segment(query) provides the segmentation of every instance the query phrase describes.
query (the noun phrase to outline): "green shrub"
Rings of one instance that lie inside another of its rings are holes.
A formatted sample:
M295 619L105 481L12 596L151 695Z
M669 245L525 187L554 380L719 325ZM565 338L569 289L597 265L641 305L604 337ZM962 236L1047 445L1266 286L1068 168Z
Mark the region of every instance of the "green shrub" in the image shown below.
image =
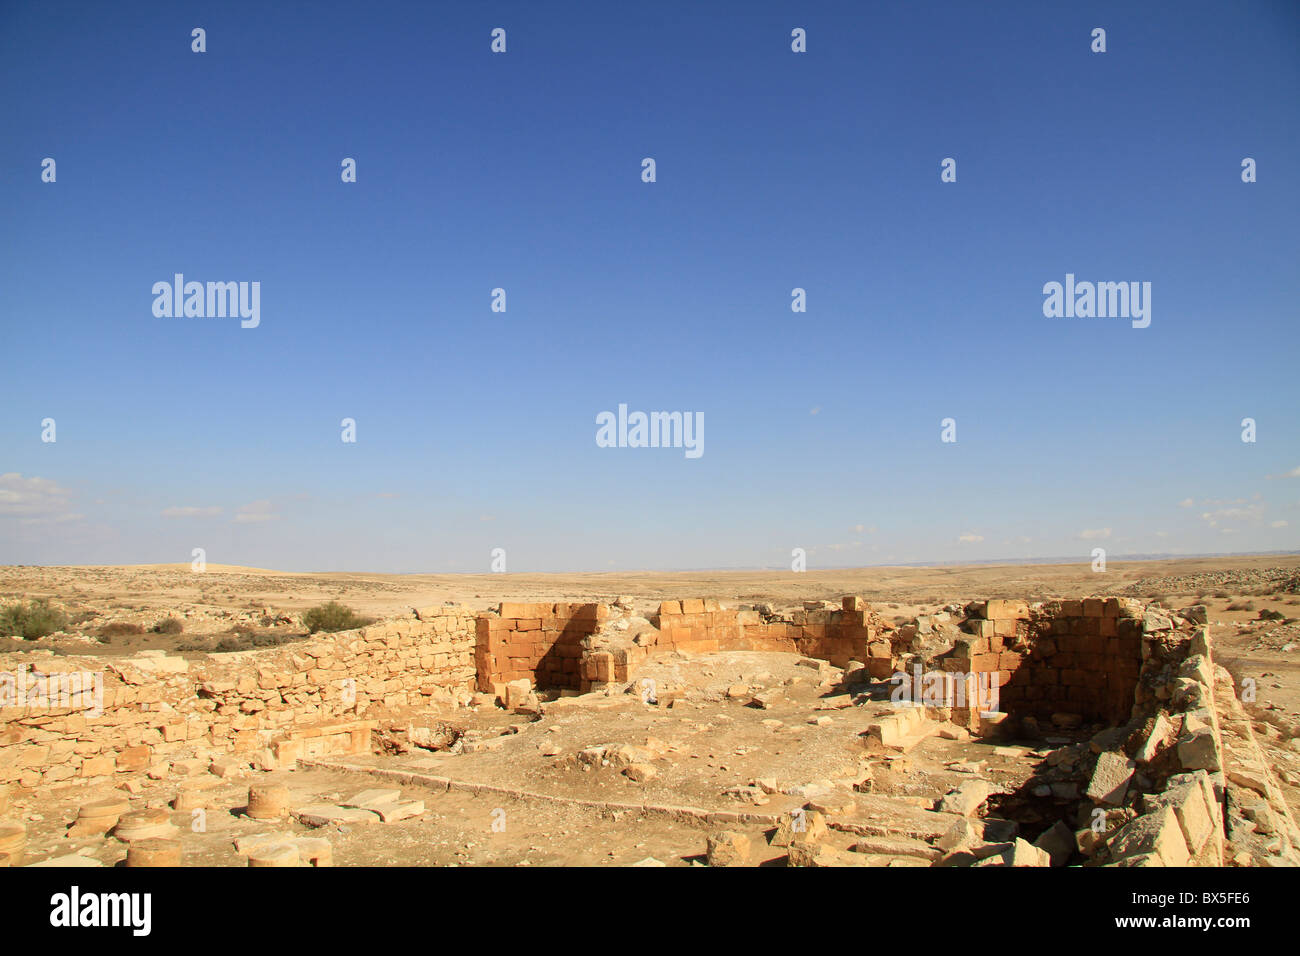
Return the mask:
M370 619L360 617L351 608L334 601L311 608L302 615L302 622L311 634L319 631L334 632L356 628L370 623Z
M25 604L20 603L0 609L0 635L19 635L25 639L32 640L47 636L68 627L68 617L60 610L52 607L47 599L33 599Z
M182 633L184 629L183 622L179 619L173 616L169 616L158 623L151 629L153 633L164 634L177 634Z

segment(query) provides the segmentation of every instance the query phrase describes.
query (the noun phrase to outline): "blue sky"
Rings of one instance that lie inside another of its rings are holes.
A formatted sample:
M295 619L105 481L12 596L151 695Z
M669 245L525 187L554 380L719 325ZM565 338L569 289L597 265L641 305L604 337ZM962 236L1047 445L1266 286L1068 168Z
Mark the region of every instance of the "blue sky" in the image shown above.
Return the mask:
M1300 541L1300 433L1296 427L1300 234L1300 9L1293 3L1122 3L568 4L0 4L0 321L6 370L0 390L0 563L183 563L200 546L210 562L300 570L487 571L491 548L505 548L509 571L787 566L800 546L810 567L1077 555L1294 549ZM193 281L260 281L260 326L244 330L235 318L155 318L151 286L180 272ZM1116 318L1045 318L1042 286L1072 272L1081 280L1151 282L1151 327ZM701 412L705 450L597 447L595 416L625 402L631 410ZM340 182L342 158L356 158L357 183ZM807 29L807 53L790 51L792 28ZM507 52L489 51L492 28L507 30ZM1257 160L1258 182L1241 182L1242 158ZM940 421L956 419L957 442L940 442ZM939 181L943 158L957 160L957 182ZM1106 53L1090 52L1092 28L1106 29ZM207 53L191 52L192 28L206 29ZM792 288L807 290L807 312L791 312ZM1240 441L1244 417L1257 420L1257 442ZM655 158L657 182L641 182L642 158ZM56 159L56 182L41 182L43 158ZM357 442L339 439L346 417L357 420ZM506 289L507 312L489 309L496 287ZM56 442L41 441L44 418L56 420Z

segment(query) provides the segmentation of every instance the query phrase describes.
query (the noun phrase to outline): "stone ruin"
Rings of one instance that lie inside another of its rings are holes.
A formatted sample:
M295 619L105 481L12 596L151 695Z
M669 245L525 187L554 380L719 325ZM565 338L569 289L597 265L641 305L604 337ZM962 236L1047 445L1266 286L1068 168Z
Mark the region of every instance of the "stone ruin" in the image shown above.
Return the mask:
M420 714L445 714L485 704L528 715L578 695L642 694L649 704L671 704L672 689L646 689L638 673L659 657L742 650L788 652L836 670L837 692L860 702L884 690L898 703L869 726L874 745L903 754L931 734L1046 740L1056 745L1021 792L995 796L1002 820L968 821L936 841L945 865L1048 865L1083 854L1089 864L1129 866L1295 865L1300 834L1225 669L1216 665L1203 606L1173 612L1121 597L1033 603L999 599L976 602L895 627L857 596L780 611L764 606L725 608L713 599L667 600L648 616L636 616L630 603L505 603L486 613L451 604L414 610L407 616L275 648L186 659L153 650L115 659L18 654L0 695L0 820L12 793L101 782L187 760L194 750L235 756L266 772L322 758L372 753L374 729ZM155 811L129 812L112 800L84 805L77 825L103 830L106 821L133 833L132 865L177 859L165 839L174 828ZM306 838L263 846L259 866L328 860L328 850ZM1031 842L996 824L1034 819L1036 803L1049 799L1075 806ZM790 862L824 866L851 862L801 832L790 840ZM943 798L967 818L992 795L976 780ZM742 837L725 833L710 839L709 860L720 863L743 855ZM22 860L21 827L0 823L0 863ZM101 688L81 687L51 701L62 674L101 673ZM396 813L395 797L378 792L349 813ZM1090 724L1106 728L1088 740L1054 739ZM250 791L250 810L283 796Z

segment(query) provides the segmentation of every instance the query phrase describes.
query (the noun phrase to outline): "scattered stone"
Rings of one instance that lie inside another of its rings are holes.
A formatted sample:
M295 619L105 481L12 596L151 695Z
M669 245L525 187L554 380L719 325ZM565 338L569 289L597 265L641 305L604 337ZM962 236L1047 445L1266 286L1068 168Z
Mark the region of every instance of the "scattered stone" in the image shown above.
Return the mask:
M768 841L771 846L787 847L799 842L816 842L826 837L827 829L824 814L814 810L796 810L782 820Z
M248 853L248 867L299 867L301 860L298 847L293 843L280 843L268 846L260 847Z
M126 867L178 867L182 865L182 845L180 839L148 838L132 842L126 858Z
M707 859L710 866L746 866L750 864L751 848L750 837L735 831L723 831L709 836L707 843Z
M329 804L311 804L293 811L291 816L305 826L318 827L341 824L364 824L380 822L381 818L379 814L370 810L355 808L345 808Z
M121 816L129 811L130 807L127 799L112 797L84 803L79 809L78 816L69 829L68 837L76 837L94 835L102 836L110 832L117 824Z
M1134 771L1134 763L1126 758L1123 753L1110 751L1099 755L1086 795L1096 803L1117 806L1123 804Z
M1172 732L1172 725L1162 710L1157 716L1152 728L1135 755L1135 760L1140 763L1147 764L1153 761Z
M317 867L332 867L332 846L329 841L318 837L300 837L292 840L292 845L297 849L299 860L301 865Z
M993 790L984 780L976 779L964 783L950 791L938 801L934 809L939 812L954 813L963 816L974 816Z
M170 814L166 809L146 809L122 814L113 830L113 835L124 843L154 838L166 838L174 836L180 831L171 823Z
M292 796L287 787L279 785L256 785L249 788L245 813L248 817L258 820L275 820L283 818L289 811Z
M1125 857L1142 854L1150 854L1159 859L1164 866L1185 866L1189 862L1190 856L1186 842L1174 811L1168 807L1162 807L1153 812L1136 818L1120 829L1108 843L1112 859L1119 860Z
M9 856L12 865L17 866L22 859L25 851L27 838L26 827L22 824L0 824L0 852Z
M1064 866L1075 851L1076 847L1074 831L1063 821L1059 820L1046 830L1034 841L1034 845L1048 854L1051 866L1055 867Z

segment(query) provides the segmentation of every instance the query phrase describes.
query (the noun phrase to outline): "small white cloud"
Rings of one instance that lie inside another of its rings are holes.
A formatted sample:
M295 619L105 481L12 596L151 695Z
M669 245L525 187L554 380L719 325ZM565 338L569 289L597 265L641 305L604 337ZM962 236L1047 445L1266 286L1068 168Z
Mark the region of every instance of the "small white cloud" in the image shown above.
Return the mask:
M810 409L809 414L814 416L818 414L821 410L821 406L817 406Z
M1270 479L1285 478L1300 478L1300 466L1298 466L1280 475L1271 475L1265 476Z
M1275 528L1283 528L1288 526L1288 521L1281 519L1271 522L1270 527Z
M1189 497L1179 502L1178 506L1182 508L1189 508L1194 507L1195 503L1193 498Z
M972 533L966 533L959 536L958 541L960 543L975 543L982 542L985 538L981 535Z
M217 506L202 507L190 506L175 506L163 509L162 516L170 518L214 516L220 514L222 509Z
M7 473L0 476L0 514L24 516L47 515L64 512L68 505L69 492L58 485L55 481L37 476L25 478L20 473Z
M1262 503L1243 507L1234 506L1221 508L1216 510L1202 513L1201 517L1211 527L1218 527L1219 523L1225 520L1235 518L1244 519L1250 522L1258 522L1262 518L1265 507ZM1243 500L1239 499L1235 504L1240 504Z
M279 517L274 511L272 503L265 498L239 507L234 519L236 523L255 523L274 520Z
M1079 533L1079 538L1086 540L1102 540L1109 539L1112 533L1112 529L1108 527L1099 529L1086 529Z

